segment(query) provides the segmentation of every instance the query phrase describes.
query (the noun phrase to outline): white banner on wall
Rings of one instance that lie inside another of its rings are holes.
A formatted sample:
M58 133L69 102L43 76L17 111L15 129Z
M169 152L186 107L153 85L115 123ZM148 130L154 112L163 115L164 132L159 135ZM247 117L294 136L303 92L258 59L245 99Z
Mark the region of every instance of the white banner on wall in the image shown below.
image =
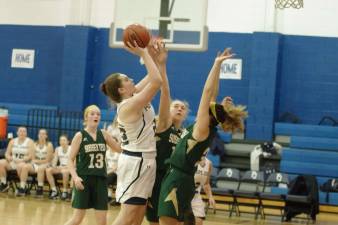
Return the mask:
M12 56L11 67L14 68L27 68L32 69L34 68L34 64L35 50L25 49L13 49L12 52Z
M242 59L227 59L222 63L220 73L220 79L236 79L240 80L242 76L241 74L242 72Z

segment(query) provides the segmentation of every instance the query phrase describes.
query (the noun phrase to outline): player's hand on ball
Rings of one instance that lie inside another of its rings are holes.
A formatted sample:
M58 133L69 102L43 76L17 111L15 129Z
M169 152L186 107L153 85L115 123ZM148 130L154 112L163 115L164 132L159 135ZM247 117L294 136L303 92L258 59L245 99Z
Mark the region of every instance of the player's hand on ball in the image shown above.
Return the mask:
M134 46L129 42L126 43L126 46L123 47L129 52L135 55L137 55L141 57L147 52L147 49L146 48L142 48L138 46L136 41L134 41Z

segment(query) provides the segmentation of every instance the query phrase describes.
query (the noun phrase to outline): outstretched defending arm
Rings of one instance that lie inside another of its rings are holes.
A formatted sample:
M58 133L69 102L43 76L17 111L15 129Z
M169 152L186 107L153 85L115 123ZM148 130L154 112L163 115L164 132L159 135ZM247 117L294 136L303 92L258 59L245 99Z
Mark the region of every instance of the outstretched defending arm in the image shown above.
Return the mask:
M158 117L156 129L156 133L160 133L164 131L169 128L172 123L172 120L170 114L170 105L171 99L170 92L169 83L167 75L167 63L168 51L165 47L165 46L164 42L160 39L155 39L152 46L150 46L149 51L149 52L153 59L156 64L157 65L162 78L162 82L160 99Z
M216 84L218 86L221 63L225 60L232 57L233 55L228 48L223 51L223 53L218 53L218 54L210 71L205 84L204 87L201 98L197 114L195 126L193 132L193 136L196 141L203 141L208 137L209 133L209 124L210 120L209 115L209 105L211 101L214 94L214 88Z

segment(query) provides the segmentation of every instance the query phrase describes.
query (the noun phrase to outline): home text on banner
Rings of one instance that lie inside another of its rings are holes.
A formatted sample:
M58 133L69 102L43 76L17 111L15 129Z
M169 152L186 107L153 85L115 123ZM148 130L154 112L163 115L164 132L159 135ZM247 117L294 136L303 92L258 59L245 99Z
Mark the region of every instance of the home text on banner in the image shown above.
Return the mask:
M27 68L32 69L34 68L34 64L35 50L25 49L13 49L12 52L12 56L11 67L14 68Z
M222 63L220 73L220 79L236 79L240 80L242 77L242 59L227 59Z

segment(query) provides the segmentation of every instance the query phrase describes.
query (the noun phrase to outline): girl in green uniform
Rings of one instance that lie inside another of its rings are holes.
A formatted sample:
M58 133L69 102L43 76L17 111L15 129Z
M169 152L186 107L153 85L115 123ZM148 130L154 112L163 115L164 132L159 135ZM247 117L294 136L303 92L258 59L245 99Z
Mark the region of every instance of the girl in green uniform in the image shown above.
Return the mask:
M72 141L71 146L70 158L68 162L68 167L75 185L72 207L75 209L72 218L65 225L75 225L80 224L84 217L87 209L94 208L95 210L96 221L98 225L106 225L107 204L108 204L106 162L105 157L107 148L107 144L113 151L120 152L121 150L119 145L106 131L98 129L101 116L100 109L95 105L89 105L84 112L84 121L85 129L76 133Z
M223 52L218 54L212 67L205 84L202 94L195 123L182 132L181 138L170 158L170 167L167 174L162 183L161 187L158 213L161 225L174 225L184 221L184 212L190 208L191 201L193 198L195 189L194 182L194 175L196 167L202 156L207 150L211 140L216 133L217 125L220 124L225 131L229 131L244 130L243 120L247 115L244 107L231 104L216 104L215 101L218 90L219 74L222 62L227 59L233 56L230 49L225 49Z
M164 162L170 158L171 154L175 147L181 135L181 126L187 115L188 111L188 103L178 100L171 101L171 99L166 67L168 52L164 44L161 39L155 39L153 43L149 48L149 51L160 72L163 81L161 89L160 102L157 122L156 125L156 149L157 153L156 160L156 176L154 186L152 191L152 195L148 201L146 215L147 219L151 225L158 224L159 220L158 215L158 205L161 183L166 173L167 167Z

